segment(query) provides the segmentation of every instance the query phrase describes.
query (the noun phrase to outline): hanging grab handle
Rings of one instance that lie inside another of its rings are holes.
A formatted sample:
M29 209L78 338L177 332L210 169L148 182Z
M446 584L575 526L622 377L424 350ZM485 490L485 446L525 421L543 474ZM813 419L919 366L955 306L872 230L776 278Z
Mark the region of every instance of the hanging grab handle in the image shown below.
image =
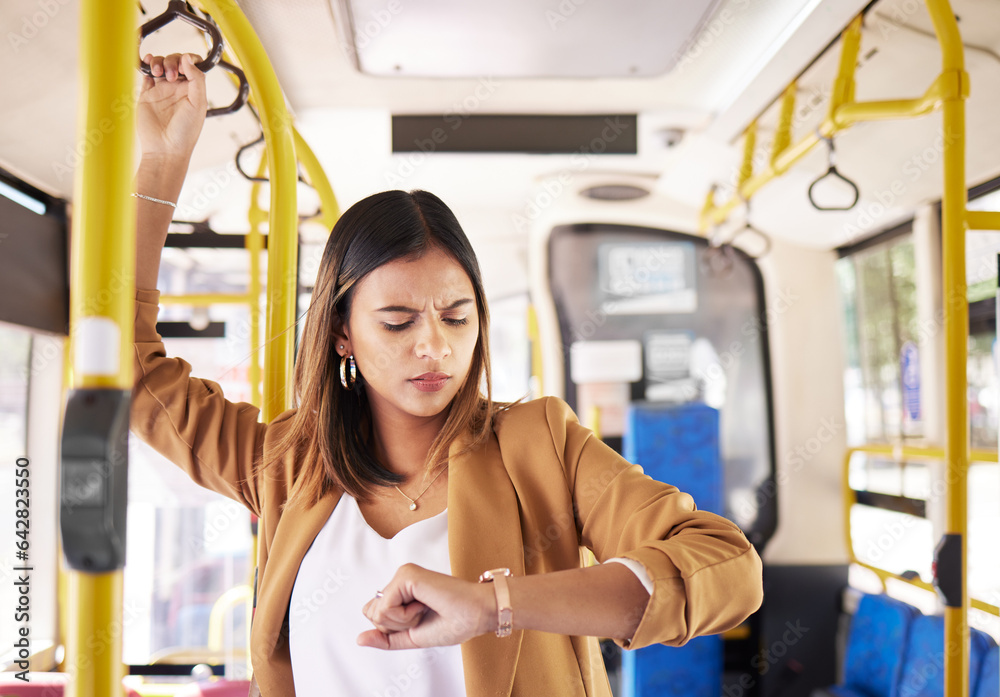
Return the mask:
M143 24L140 30L140 41L149 35L162 28L176 19L180 19L208 34L212 40L212 46L207 57L195 65L200 70L205 73L218 64L222 56L223 48L223 40L220 30L212 23L188 11L183 0L169 0L167 8L164 13ZM140 58L140 70L144 75L152 77L151 66ZM245 77L241 82L245 85Z
M223 59L218 62L218 67L234 75L238 78L239 82L238 94L232 103L225 107L211 108L207 110L206 116L211 117L224 115L236 112L246 104L249 94L250 89L249 84L243 71L238 67L229 63Z
M814 208L820 211L845 211L854 208L858 203L860 196L859 188L854 182L840 173L837 169L835 163L835 152L832 138L820 136L828 145L828 171L819 177L811 183L808 189L808 197L811 204ZM829 177L833 177L848 185L853 193L853 199L849 205L843 206L825 206L818 204L813 193L816 186Z

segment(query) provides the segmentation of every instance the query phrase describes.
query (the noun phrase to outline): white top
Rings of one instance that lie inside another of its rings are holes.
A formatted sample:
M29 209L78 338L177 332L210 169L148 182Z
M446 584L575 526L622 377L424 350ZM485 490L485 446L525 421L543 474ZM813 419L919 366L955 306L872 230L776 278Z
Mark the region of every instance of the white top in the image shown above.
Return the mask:
M466 697L460 646L392 651L357 646L356 636L373 627L360 608L391 580L399 566L410 562L440 573L451 574L447 534L447 511L404 528L391 539L383 538L367 524L354 497L344 494L302 560L292 590L289 618L289 643L296 696L307 697Z
M466 697L460 645L390 652L356 645L357 635L374 627L360 610L390 580L401 565L411 562L437 572L450 574L447 511L404 528L388 540L369 527L354 497L344 494L302 560L292 590L289 618L289 643L296 697L402 697ZM634 560L617 558L606 561L621 563L632 570L651 594L653 585L643 566Z

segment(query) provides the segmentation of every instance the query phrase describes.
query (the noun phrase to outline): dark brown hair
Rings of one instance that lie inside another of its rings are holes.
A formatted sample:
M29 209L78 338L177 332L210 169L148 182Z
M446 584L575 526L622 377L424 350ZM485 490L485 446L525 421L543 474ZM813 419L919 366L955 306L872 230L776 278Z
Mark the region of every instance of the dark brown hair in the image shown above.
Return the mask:
M470 449L490 436L494 415L510 405L492 402L489 345L489 317L480 269L471 244L451 210L437 197L425 191L395 191L373 194L349 208L336 223L324 250L294 370L294 399L298 409L291 419L291 424L263 467L278 461L291 450L305 461L289 505L311 505L336 487L363 501L378 487L399 484L404 478L383 466L374 456L371 412L361 375L353 390L344 389L340 381L335 332L348 324L356 285L376 268L397 259L418 257L435 246L452 256L464 269L473 285L479 320L479 334L467 378L450 405L447 419L430 448L427 465L432 468L446 462L451 442L467 429L472 433Z

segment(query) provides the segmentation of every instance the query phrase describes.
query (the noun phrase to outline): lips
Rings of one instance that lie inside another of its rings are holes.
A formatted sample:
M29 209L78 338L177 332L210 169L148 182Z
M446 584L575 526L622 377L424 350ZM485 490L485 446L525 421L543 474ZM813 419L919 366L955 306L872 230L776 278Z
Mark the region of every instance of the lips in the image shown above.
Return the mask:
M409 380L418 390L426 392L432 392L440 390L450 378L448 374L436 372L430 372Z

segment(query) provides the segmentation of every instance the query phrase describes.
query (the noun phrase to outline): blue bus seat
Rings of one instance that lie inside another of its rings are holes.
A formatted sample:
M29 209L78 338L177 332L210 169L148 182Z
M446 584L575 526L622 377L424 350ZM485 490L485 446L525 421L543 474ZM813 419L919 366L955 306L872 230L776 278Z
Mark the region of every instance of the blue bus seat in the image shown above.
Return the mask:
M719 440L719 414L717 410L700 403L669 405L650 403L634 403L628 408L623 444L623 455L628 461L641 465L645 473L654 479L668 483L691 495L699 509L723 514L723 471ZM624 651L622 657L622 697L658 697L668 695L682 697L717 697L721 694L724 657L722 636L695 637L682 647L655 645L632 651Z
M992 645L983 660L979 677L975 685L975 692L970 688L970 694L974 697L998 697L1000 693L1000 647Z
M914 621L908 641L898 693L902 697L940 697L944 692L944 619L940 616L919 616ZM970 670L969 695L977 694L977 680L980 675L982 664L989 650L995 643L989 635L973 628L970 632L969 666Z
M885 595L866 595L862 597L851 622L844 662L844 682L826 689L824 693L843 697L891 697L896 696L911 626L919 613L915 607Z

